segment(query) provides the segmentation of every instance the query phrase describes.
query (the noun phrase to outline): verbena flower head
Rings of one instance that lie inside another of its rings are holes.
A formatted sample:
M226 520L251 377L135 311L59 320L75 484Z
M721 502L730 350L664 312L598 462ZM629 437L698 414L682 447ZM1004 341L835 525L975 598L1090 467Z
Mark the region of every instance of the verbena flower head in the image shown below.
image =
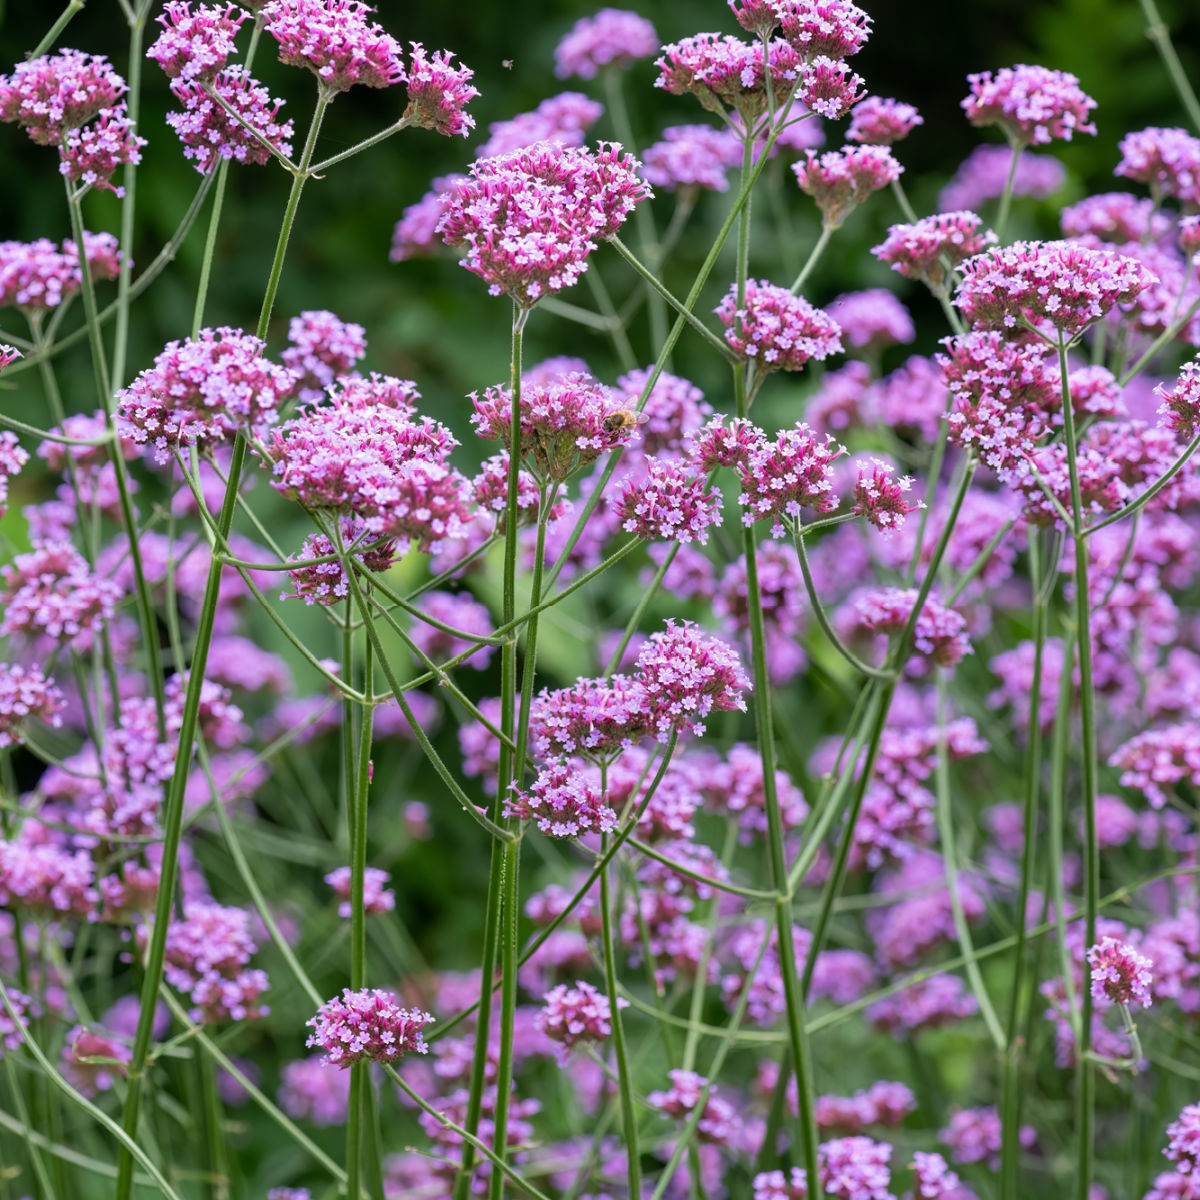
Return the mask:
M280 1106L290 1117L310 1120L319 1127L344 1125L347 1116L351 1076L329 1065L317 1055L287 1063L280 1072L281 1081L278 1096Z
M958 168L950 181L940 194L937 203L940 210L948 211L977 209L987 201L999 198L1005 190L1012 164L1012 149L1002 145L982 145L975 148ZM1058 191L1066 181L1066 171L1060 161L1052 155L1035 153L1025 150L1019 154L1011 191L1014 197L1046 197Z
M1200 139L1181 128L1149 127L1126 135L1118 145L1122 156L1114 174L1147 184L1155 197L1171 197L1192 210L1200 206Z
M128 118L124 102L112 109L101 110L94 122L80 128L66 131L59 146L60 156L59 173L71 181L112 191L120 198L124 193L122 188L112 187L110 180L120 165L140 163L140 150L147 142L135 134L133 122Z
M234 328L202 329L197 337L168 343L151 367L118 394L121 431L140 445L153 445L158 462L166 462L170 452L182 446L208 446L233 436L240 429L255 430L274 422L279 405L292 389L293 379L289 371L265 359L263 341Z
M1038 326L1049 324L1062 336L1071 340L1118 304L1130 303L1154 281L1154 277L1139 261L1108 250L1093 249L1071 242L1019 242L978 255L961 264L963 277L954 301L973 325L994 328L1011 328L1023 321Z
M193 899L186 902L183 919L173 918L167 932L165 977L172 986L189 996L192 1003L190 1014L193 1020L205 1023L250 1019L266 1015L268 1011L258 1000L269 984L265 973L247 966L256 948L250 929L250 914L242 909L222 906L207 900ZM150 933L144 926L138 929L139 944L144 944Z
M60 248L46 238L29 243L10 241L0 242L0 307L15 306L29 310L47 310L56 307L80 290L82 281L76 245L72 239L65 240ZM110 234L94 234L84 231L85 258L93 280L116 279L121 261L117 238Z
M1200 1174L1200 1104L1193 1104L1184 1108L1177 1119L1167 1127L1168 1145L1164 1152L1167 1158L1176 1164L1176 1171L1185 1176L1192 1176Z
M964 1190L959 1177L953 1172L940 1154L916 1151L911 1166L914 1176L915 1189L912 1200L966 1200L970 1194Z
M202 174L207 174L222 158L261 166L271 160L271 152L260 138L281 154L291 155L292 119L280 121L281 100L273 100L265 87L261 85L242 66L232 66L223 70L207 84L241 119L235 119L197 82L184 79L175 80L171 86L172 93L183 106L183 112L168 112L166 120L185 147L184 154Z
M7 511L8 487L9 480L17 475L29 459L28 453L22 448L16 435L8 430L0 431L0 518ZM21 356L14 351L15 358Z
M372 9L360 0L271 0L260 11L264 29L279 44L279 61L287 65L306 68L313 72L327 90L337 93L359 84L375 88L388 87L405 79L401 44L368 18Z
M532 111L521 113L510 119L491 123L488 128L490 137L478 150L476 157L480 159L507 155L543 141L576 147L582 146L587 132L603 114L605 106L582 93L569 91L546 98Z
M236 5L201 4L194 9L186 0L168 0L157 19L163 30L147 52L147 57L155 61L168 77L203 81L212 79L226 64L235 51L235 38L248 13Z
M613 1015L609 998L586 981L578 981L573 985L562 984L554 988L544 996L544 1002L535 1019L535 1027L562 1047L559 1053L559 1063L565 1062L570 1049L580 1043L601 1043L611 1036ZM628 1001L618 997L618 1008L628 1007Z
M728 190L727 172L741 162L741 150L738 142L731 132L706 125L671 126L663 130L663 139L647 148L644 152L642 174L654 187L669 191L690 188L723 192Z
M1131 946L1112 936L1105 936L1087 951L1087 961L1090 968L1091 992L1095 999L1116 1004L1138 1004L1149 1008L1152 1002L1151 987L1151 960L1140 954Z
M659 47L658 36L652 23L635 12L604 7L591 16L579 19L555 48L555 74L560 78L576 77L590 80L606 68L623 69L642 59L650 58Z
M892 1146L859 1135L825 1142L818 1147L818 1173L826 1195L844 1200L895 1200L890 1188L891 1175L889 1165L892 1152ZM806 1200L809 1194L806 1169L793 1166L787 1174L779 1170L758 1174L753 1180L753 1200Z
M441 244L437 229L454 185L465 181L466 176L452 175L434 179L430 190L421 199L405 208L394 229L389 259L394 262L401 262L411 258L432 255Z
M683 543L696 542L707 544L709 527L721 523L721 492L709 487L704 477L680 460L651 457L639 470L619 481L620 492L616 505L622 529L646 540L667 540Z
M632 416L627 418L612 390L598 383L589 375L572 371L543 383L522 386L520 400L522 456L541 478L563 480L594 461L601 453L631 441L638 426ZM511 391L504 385L488 388L482 398L472 392L474 411L471 420L476 432L483 438L500 440L511 450Z
M866 95L865 82L844 63L822 55L803 65L796 93L797 100L812 113L834 120L844 117Z
M916 334L909 310L893 293L882 287L841 294L828 306L828 311L841 327L842 340L849 349L872 354L892 345L913 342Z
M606 680L581 677L571 686L554 690L544 689L533 701L530 718L530 739L537 755L543 758L561 758L577 755L598 759L608 758L645 735L648 706L645 690L640 682L619 674Z
M1153 201L1124 192L1111 192L1092 195L1062 210L1061 223L1064 235L1072 239L1091 235L1103 241L1121 244L1140 241L1144 238L1151 241L1159 240L1169 234L1172 220L1159 210Z
M391 911L395 908L395 894L385 886L392 879L389 873L380 869L367 867L364 874L363 901L365 912L375 914ZM339 917L348 919L353 915L352 894L352 867L342 866L325 875L325 881L342 901L338 910Z
M343 1068L364 1061L390 1063L408 1053L428 1053L422 1030L435 1019L425 1011L402 1009L392 993L376 989L353 990L346 988L341 997L326 1001L306 1023L313 1031L305 1045L324 1051L324 1062Z
M313 563L312 560L328 558L336 553L334 543L324 534L314 534L306 538L296 559L307 564L286 571L296 591L283 594L282 599L303 599L306 605L328 606L348 598L352 592L343 564L336 559L326 562ZM396 557L395 541L387 540L375 549L362 553L355 553L350 557L362 570L380 572L388 569ZM343 518L343 539L346 545L352 545L362 530L351 517Z
M637 204L652 194L637 174L638 161L614 144L602 143L596 152L542 142L523 150L474 162L470 180L456 184L438 228L446 244L467 247L460 265L487 281L491 295L507 294L522 307L529 307L545 295L573 285L586 269L586 261L598 242L613 237Z
M103 110L112 109L127 90L125 82L113 69L105 56L66 49L17 64L10 76L0 76L0 120L20 124L36 144L60 145L67 131L83 126Z
M1180 442L1191 441L1200 430L1200 361L1194 361L1183 366L1173 387L1168 388L1161 383L1154 390L1163 402L1158 410L1160 423L1170 430Z
M751 687L736 650L718 637L703 632L691 623L668 620L666 630L652 634L638 654L634 674L642 686L650 713L650 727L662 742L673 732L704 733L704 720L714 711L746 710L745 694Z
M9 635L19 632L32 636L46 636L56 641L68 641L85 632L94 631L113 616L116 605L122 597L122 589L110 580L94 574L81 554L68 542L50 542L36 545L29 553L18 555L0 571L4 586L0 598L3 615L0 619L0 634Z
M717 1096L718 1087L709 1085L709 1080L693 1071L674 1069L667 1072L672 1085L668 1090L651 1092L647 1097L648 1105L679 1121L686 1121L700 1104L701 1094L708 1085L708 1093L702 1114L694 1127L696 1135L701 1142L716 1145L730 1145L742 1125L733 1105Z
M992 1172L1000 1168L1001 1120L995 1107L985 1107L953 1110L948 1128L939 1131L938 1138L950 1148L952 1159L964 1164L985 1163ZM1018 1136L1023 1147L1032 1146L1036 1139L1035 1132L1030 1126L1021 1126Z
M617 814L604 796L587 777L574 766L560 760L543 766L528 790L514 785L512 795L505 800L504 811L506 816L535 822L539 830L548 836L560 839L578 837L585 834L609 832L617 827Z
M851 123L845 135L847 141L863 144L890 145L906 138L918 126L925 121L914 106L894 99L870 96L854 106L851 112Z
M734 467L747 462L753 453L764 445L765 433L746 418L733 418L727 428L724 416L718 414L701 429L688 437L689 453L703 470L710 471L719 466Z
M749 525L758 520L773 519L772 533L781 537L787 520L799 521L805 506L822 513L831 511L839 502L833 492L833 464L844 452L843 448L827 435L819 435L802 421L791 429L782 430L771 440L763 439L737 467L742 487L738 502L744 507L743 524Z
M910 476L896 477L894 465L877 458L858 462L858 479L855 489L855 504L852 510L886 535L892 534L901 528L908 513L919 510L923 505L908 503L904 495L911 489L912 480Z
M24 744L20 728L28 720L41 720L55 726L62 725L61 711L65 706L65 701L53 678L45 676L37 666L23 667L18 664L0 663L0 749Z
M773 5L780 19L782 37L808 60L821 56L837 60L857 54L869 38L871 19L866 12L848 0L774 0Z
M829 152L819 156L809 150L806 161L793 164L793 169L801 190L812 197L823 215L823 223L828 228L839 228L852 211L873 193L898 179L903 169L886 146L867 145Z
M714 311L725 328L725 340L737 353L755 364L756 372L763 373L776 370L800 370L811 359L824 360L830 353L841 353L840 328L829 315L787 289L764 280L748 279L745 284L743 302L738 304L736 284Z
M1109 765L1121 769L1120 781L1122 785L1140 791L1155 809L1162 809L1181 783L1200 787L1200 726L1189 721L1161 728L1144 731L1120 745L1109 758Z
M727 35L701 33L664 46L655 64L661 71L654 85L676 95L693 94L704 108L720 114L731 108L737 111L745 122L752 122L768 110L767 87L771 89L777 107L783 104L797 89L805 68L801 55L786 42L776 39L769 44L767 69L764 73L762 46Z
M367 347L364 328L356 323L344 322L331 311L305 311L290 320L288 336L289 346L280 356L283 364L295 375L299 398L305 401L317 401L336 378L352 371L356 363L365 355Z
M406 76L408 104L403 117L419 126L446 136L468 135L475 125L475 119L465 112L466 105L481 94L470 82L474 75L474 71L463 65L453 66L451 52L445 50L428 55L421 44L413 42L411 60Z
M956 610L944 607L936 598L929 596L924 603L914 629L913 646L917 653L926 657L935 665L947 667L956 665L971 649L967 633L966 619ZM915 589L879 588L861 595L853 605L860 627L872 633L894 634L902 631L910 619L918 594Z
M920 280L936 291L946 284L946 264L953 270L966 259L983 251L998 240L991 230L983 230L982 218L970 211L957 211L923 218L912 224L901 223L890 226L886 240L871 249L871 253L903 276Z
M978 126L999 125L1014 144L1024 146L1049 143L1054 137L1070 141L1074 133L1097 133L1087 114L1096 107L1096 102L1082 91L1075 75L1038 66L1019 65L997 71L968 75L971 94L961 102L971 124Z

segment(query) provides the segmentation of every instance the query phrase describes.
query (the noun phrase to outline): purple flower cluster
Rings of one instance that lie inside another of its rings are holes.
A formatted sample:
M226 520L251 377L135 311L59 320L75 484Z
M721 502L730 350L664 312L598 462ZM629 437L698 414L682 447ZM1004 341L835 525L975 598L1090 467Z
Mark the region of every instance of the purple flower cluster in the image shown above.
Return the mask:
M741 162L741 150L736 138L728 130L720 130L707 125L671 126L663 130L662 139L647 148L643 155L642 174L652 186L669 191L684 189L701 189L722 192L728 190L727 172Z
M1190 207L1200 206L1200 139L1180 128L1149 127L1126 135L1120 143L1121 160L1113 174L1147 184L1155 197L1171 197Z
M1096 129L1087 116L1097 103L1082 91L1075 75L1038 66L1018 65L992 73L985 72L968 76L972 92L961 104L971 123L977 126L999 125L1014 145L1024 146L1047 143L1056 138L1070 141L1074 133L1096 133Z
M561 1047L559 1054L559 1063L565 1062L570 1050L579 1043L603 1043L612 1033L612 1012L610 999L587 982L579 981L572 986L565 984L555 987L542 998L544 1002L535 1019L536 1028ZM618 1009L628 1006L628 1001L618 998Z
M921 504L909 504L904 496L911 488L912 480L909 476L896 477L894 466L880 459L871 457L866 462L858 461L858 480L855 487L855 504L852 511L886 535L892 534L902 528L906 515L921 508Z
M22 744L21 727L26 720L42 720L56 726L62 724L61 711L66 703L52 677L46 677L36 665L26 668L16 664L0 663L0 749Z
M1151 987L1152 980L1150 960L1136 951L1133 947L1112 936L1107 936L1088 949L1086 957L1090 970L1092 996L1097 999L1116 1004L1138 1004L1148 1008L1152 1004Z
M480 147L476 157L482 159L505 155L534 146L541 141L572 147L582 147L587 132L604 113L603 105L580 92L568 91L546 98L532 111L521 113L510 119L489 124L489 139Z
M546 295L573 285L586 269L587 259L599 241L613 237L635 206L652 194L638 175L638 161L614 144L602 143L596 152L541 141L525 149L475 161L468 181L455 183L438 228L446 244L466 247L467 253L459 264L486 281L491 295L506 294L524 308Z
M999 198L1007 186L1014 152L1004 146L982 145L973 150L958 168L951 180L938 197L938 206L941 211L975 210L987 201ZM1058 191L1066 180L1066 170L1056 157L1023 150L1019 153L1011 190L1013 196L1047 197Z
M235 37L249 14L232 3L223 6L203 4L194 9L186 0L168 0L156 20L164 29L147 52L147 56L155 61L169 79L210 82L225 66L235 51Z
M721 494L718 489L709 488L703 476L697 476L687 464L679 460L652 457L646 460L644 470L622 480L616 506L623 530L648 540L667 540L685 544L693 541L707 544L709 528L721 522Z
M789 521L799 522L804 507L809 507L820 513L829 512L839 503L833 492L833 465L845 449L827 436L821 436L801 421L794 428L781 430L773 440L761 437L745 460L737 465L742 490L738 498L745 511L742 518L744 525L771 518L773 535L780 536Z
M924 120L914 106L894 99L869 96L852 108L850 125L845 135L847 141L873 145L890 145L906 138L918 126L923 124Z
M363 904L365 912L375 914L392 911L395 906L395 894L385 886L391 877L389 873L380 869L368 867L365 871L363 885ZM339 916L349 919L352 915L353 909L351 898L352 888L352 867L342 866L327 874L324 880L342 900L338 910Z
M467 105L481 94L470 82L475 73L466 66L454 66L450 51L440 51L427 54L421 44L413 42L411 60L405 79L408 97L404 119L445 136L467 136L475 125L475 119L464 111Z
M346 988L340 997L326 1001L306 1023L313 1029L305 1045L323 1050L323 1062L344 1068L363 1061L390 1063L408 1053L426 1054L428 1049L421 1031L435 1019L427 1011L402 1009L392 993L376 989L351 990Z
M824 227L831 229L839 228L855 208L864 202L872 194L898 179L904 170L886 145L870 144L820 154L808 150L806 160L792 165L800 189L814 200L822 214Z
M982 218L969 210L936 214L913 223L892 225L884 242L872 248L871 253L902 275L919 280L936 291L946 285L947 269L953 271L966 259L978 254L996 242L996 235L989 230L981 231Z
M775 370L799 371L811 359L823 360L831 354L841 352L840 328L828 314L786 289L763 280L749 279L744 286L744 296L739 304L737 285L732 287L715 311L725 329L725 340L739 355L754 363L756 371L763 373Z
M361 325L343 321L330 311L305 311L290 321L288 335L289 347L280 355L283 365L294 373L298 397L303 401L316 402L335 380L351 372L367 351L365 332Z
M119 392L120 431L140 445L153 445L157 462L166 463L171 452L185 446L208 446L228 439L241 430L255 431L274 422L279 405L293 389L291 373L266 359L264 342L235 328L202 329L197 337L168 343L150 368L140 374L129 387Z
M359 0L270 0L260 11L264 30L279 44L279 62L311 70L329 93L339 93L357 85L378 88L387 87L405 80L401 44L369 19L370 8Z
M568 34L564 36L555 49L555 73L560 78L574 77L592 79L608 68L619 70L631 66L634 62L651 57L659 47L658 36L651 22L636 13L612 8L601 8L594 15L579 19Z
M956 610L944 607L932 596L928 596L914 625L914 649L936 666L949 667L956 665L971 650L965 618ZM858 627L872 633L893 634L902 631L910 620L917 597L916 589L878 588L863 594L854 601L853 608Z
M0 635L23 633L30 637L44 636L55 641L69 641L82 634L95 631L113 616L116 604L122 599L122 589L111 580L94 574L81 554L69 542L50 542L36 545L29 553L16 556L10 564L0 569L4 587L0 597L4 613L0 620Z
M60 249L47 239L39 239L31 243L12 241L0 242L0 307L14 306L33 311L54 309L81 289L82 280L76 244L73 240L64 241ZM95 281L116 279L122 257L117 248L117 239L110 234L84 233L85 256L91 276Z

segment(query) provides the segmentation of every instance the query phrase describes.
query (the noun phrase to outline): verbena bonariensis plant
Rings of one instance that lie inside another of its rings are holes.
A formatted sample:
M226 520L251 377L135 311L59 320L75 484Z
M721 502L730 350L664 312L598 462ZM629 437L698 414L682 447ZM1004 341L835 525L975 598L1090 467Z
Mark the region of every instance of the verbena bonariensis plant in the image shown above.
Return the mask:
M359 0L275 0L248 6L121 0L130 35L124 78L104 56L60 46L80 2L72 0L41 44L0 81L0 116L58 155L66 202L36 242L2 242L0 501L4 516L0 684L0 1197L227 1197L820 1198L1200 1197L1200 1106L1195 1102L1200 973L1196 821L1200 782L1200 629L1188 609L1199 568L1200 108L1150 0L1142 5L1194 131L1158 126L1124 134L1114 172L1135 189L1085 196L1045 230L1013 200L1055 191L1063 171L1041 148L1102 129L1084 80L1024 64L969 75L965 116L1008 140L973 153L932 213L918 217L903 183L902 142L924 123L912 104L871 94L849 62L871 35L871 18L847 0L733 0L727 30L665 44L639 14L608 9L579 21L557 47L556 73L604 93L563 92L492 128L478 155L401 215L392 259L451 253L511 315L511 373L428 415L418 383L372 370L364 325L287 304L287 255L305 185L410 128L471 138L478 90L455 56L393 38ZM258 312L211 314L207 283L222 241L226 174L244 167L284 172L291 185ZM136 174L146 144L171 138L138 122L143 59L162 69L176 105L167 122L201 180L173 238L135 274ZM129 363L134 304L172 259L210 200L192 321L144 364ZM862 205L899 217L872 251L877 288L819 296L817 262ZM565 319L612 339L612 383L575 356L525 363L526 330ZM388 88L390 125L322 158L343 91ZM668 124L654 144L635 143L624 97L654 64ZM444 962L421 927L422 891L442 872L461 943ZM312 74L314 113L297 124L271 93L288 67ZM684 290L672 260L700 234L698 208L718 231ZM98 190L120 196L120 234L88 231L84 207ZM671 369L685 345L722 371L709 395ZM60 352L86 342L94 394L66 380Z

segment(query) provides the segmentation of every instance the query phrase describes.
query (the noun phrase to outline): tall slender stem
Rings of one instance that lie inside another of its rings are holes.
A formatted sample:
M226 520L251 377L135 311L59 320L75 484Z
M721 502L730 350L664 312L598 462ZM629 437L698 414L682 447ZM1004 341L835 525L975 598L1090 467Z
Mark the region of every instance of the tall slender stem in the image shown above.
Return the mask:
M1072 503L1072 531L1075 553L1074 589L1076 638L1080 677L1082 796L1085 814L1084 863L1085 946L1091 946L1095 941L1099 879L1099 857L1096 817L1096 799L1098 788L1098 761L1095 716L1088 577L1088 551L1084 528L1084 514L1077 460L1078 447L1069 382L1066 340L1059 334L1058 353L1062 384L1062 407ZM1090 969L1084 959L1078 1054L1078 1168L1076 1192L1080 1200L1087 1200L1092 1176L1095 1085L1095 1064L1090 1057L1093 1002L1089 981Z
M1042 733L1041 694L1046 627L1046 601L1042 594L1039 546L1035 529L1030 531L1028 558L1033 611L1033 635L1034 653L1027 726L1029 742L1025 759L1023 818L1023 844L1016 913L1017 930L1013 961L1010 1000L1007 1022L1002 1097L1001 1200L1018 1200L1019 1159L1020 1153L1019 1127L1021 1110L1021 1066L1024 1047L1020 1036L1027 951L1027 911L1034 863L1041 774Z
M1174 48L1168 27L1163 21L1153 0L1141 0L1141 5L1147 21L1147 35L1156 45L1183 105L1195 130L1200 134L1200 103Z
M198 622L182 716L176 744L176 761L163 809L163 845L154 920L147 948L140 998L141 1006L132 1052L122 1122L127 1141L122 1141L115 1200L131 1200L133 1159L126 1142L137 1138L141 1094L153 1032L153 1020L164 967L166 940L175 893L186 787L190 771L202 690L217 609L223 563L213 554ZM302 172L293 179L259 316L257 334L264 338L278 289L288 244L306 177ZM229 539L246 452L246 440L240 433L235 440L227 485L216 527L222 541ZM330 96L320 91L301 163L310 163ZM136 533L129 527L131 547Z
M1020 143L1012 142L1012 155L1004 189L1001 195L995 230L999 242L1003 245L1010 211L1016 175L1022 151Z

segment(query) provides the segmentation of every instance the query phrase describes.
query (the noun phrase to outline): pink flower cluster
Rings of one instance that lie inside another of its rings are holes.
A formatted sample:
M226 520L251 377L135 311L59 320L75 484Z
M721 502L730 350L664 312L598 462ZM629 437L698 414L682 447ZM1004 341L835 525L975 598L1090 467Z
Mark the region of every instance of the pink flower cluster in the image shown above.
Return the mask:
M84 633L94 631L111 618L124 593L116 583L93 573L83 556L68 541L36 544L30 552L15 556L11 563L0 570L4 586L0 598L3 615L0 619L0 635L23 633L31 637L45 636L56 641L69 641Z
M574 767L558 759L543 766L533 783L526 789L514 786L512 795L504 801L504 816L534 821L540 831L550 837L562 839L578 837L584 834L609 832L617 826L617 814L602 793Z
M489 139L478 149L477 159L506 155L533 146L539 142L549 142L574 147L582 147L587 132L603 114L604 106L582 93L569 91L546 98L534 110L521 113L510 119L489 124Z
M265 972L247 967L256 947L250 932L250 914L244 910L220 905L208 900L192 900L185 904L184 917L171 922L167 935L165 977L172 986L189 996L193 1007L190 1012L192 1019L203 1023L244 1020L266 1015L269 1010L258 1001L269 984ZM146 926L138 929L139 944L143 944L150 934Z
M446 136L467 136L475 125L475 119L464 111L467 105L481 93L470 82L475 73L466 66L453 66L449 50L427 54L421 44L413 42L411 62L406 75L408 102L404 117L419 126Z
M470 179L455 184L438 227L446 244L466 247L467 253L459 264L486 281L491 295L507 294L522 307L529 307L543 296L573 285L586 269L587 259L599 241L613 237L635 206L652 194L637 174L639 163L614 144L601 143L596 152L543 142L511 154L475 161Z
M1179 442L1190 442L1200 431L1200 360L1184 364L1173 386L1169 388L1163 383L1154 389L1163 402L1158 411L1162 424L1172 432Z
M183 106L183 111L167 113L166 120L185 147L184 154L203 175L209 173L222 158L255 165L267 164L273 153L291 155L292 119L279 120L283 101L272 99L268 90L254 79L243 66L232 66L224 69L210 80L176 79L171 84L172 93Z
M29 243L13 241L0 242L0 307L15 306L34 311L55 308L81 289L82 280L76 244L72 239L64 241L60 249L46 238ZM116 238L110 234L84 233L85 256L93 281L116 279L122 258Z
M289 347L280 355L283 365L294 373L299 399L315 403L336 379L351 372L358 361L365 355L367 347L364 329L360 324L342 321L332 311L304 311L290 321L288 335Z
M966 318L976 326L1011 328L1022 322L1038 328L1049 324L1062 338L1073 339L1117 305L1131 303L1154 282L1154 276L1137 260L1111 251L1089 248L1073 242L1018 242L977 255L962 264L963 279L954 299Z
M869 96L852 108L850 126L845 135L847 141L875 145L890 145L905 138L918 126L923 124L924 120L914 106L894 99Z
M292 391L293 379L289 371L265 359L263 341L234 328L201 329L197 337L168 343L149 368L118 394L122 433L141 445L153 445L158 462L167 462L171 452L185 446L206 446L226 440L242 429L254 431L274 422L280 402Z
M56 726L62 724L61 711L65 704L62 694L55 684L53 678L45 676L37 666L23 667L17 664L0 663L0 749L22 744L20 727L28 719L42 720Z
M728 130L719 130L707 125L671 126L663 130L662 140L648 147L644 153L642 174L654 187L669 191L692 188L723 192L728 190L727 172L741 162L741 150L736 139Z
M625 69L638 60L651 57L659 47L658 36L652 23L637 13L611 8L602 8L593 15L579 19L568 34L564 36L555 49L555 73L560 78L577 77L590 80L606 69Z
M1193 209L1200 205L1200 139L1180 128L1149 127L1126 135L1119 145L1122 157L1113 174L1145 183L1156 197L1170 197Z
M564 1064L571 1048L581 1043L599 1043L611 1036L613 1015L609 998L586 981L579 981L574 985L559 984L544 996L544 1002L535 1019L536 1028L560 1046L559 1061ZM618 1009L628 1007L628 1001L618 998Z
M391 911L395 908L395 894L385 886L391 877L389 873L380 869L367 867L364 874L363 901L365 912L375 914ZM352 916L353 908L351 900L352 882L352 867L342 866L327 874L324 880L342 900L338 910L339 917L348 919Z
M707 544L709 528L721 522L721 494L718 489L709 488L703 476L696 475L693 468L678 459L652 457L646 460L644 469L620 481L620 494L616 501L616 510L623 529L647 540L667 540L685 544L694 541Z
M982 218L969 210L934 215L910 224L890 225L886 240L870 250L872 254L904 276L922 281L935 291L945 287L948 267L952 271L966 259L983 251L998 240L991 230L981 231Z
M800 370L811 359L823 360L831 354L841 352L840 327L827 313L784 288L762 280L748 279L745 284L743 299L739 305L736 285L732 287L715 311L725 330L725 340L737 353L755 364L756 371L763 373L775 370Z
M312 71L327 92L336 94L357 85L378 88L388 87L405 79L401 44L368 18L372 10L360 0L270 0L260 11L264 29L279 45L279 62Z
M709 1080L693 1071L674 1069L667 1072L672 1085L668 1090L651 1092L647 1097L647 1104L678 1121L687 1121L700 1103L701 1095L707 1086L708 1092L702 1114L695 1125L695 1135L701 1142L717 1145L732 1145L742 1123L733 1104L716 1096L718 1087L709 1085Z
M871 144L847 148L818 155L808 150L806 160L792 165L800 190L812 198L822 213L824 227L831 229L839 228L854 209L871 195L899 178L904 169L885 144Z
M967 76L972 92L961 104L971 123L977 126L999 125L1014 144L1022 146L1047 143L1055 138L1070 140L1074 133L1097 133L1087 114L1096 107L1096 102L1081 90L1077 76L1037 66L1018 65L997 71L994 77L990 71Z
M582 372L567 372L540 383L525 383L519 397L521 454L538 478L561 481L593 462L601 453L629 442L637 431L635 421L623 419L620 402L611 390ZM482 398L473 392L470 397L475 410L470 419L481 438L501 441L511 450L512 434L512 391L504 385L487 388Z
M838 500L833 491L834 462L846 451L829 437L819 435L805 423L799 422L795 427L779 431L773 440L761 435L745 460L737 464L742 490L738 498L745 511L742 518L745 525L770 518L773 535L781 536L788 521L798 522L806 506L822 514L837 507Z
M235 37L249 14L231 2L223 7L215 4L201 4L194 11L187 0L167 0L157 19L163 30L147 52L147 57L155 61L168 78L209 82L222 70L235 51Z
M1088 949L1086 957L1090 969L1091 993L1095 999L1115 1004L1138 1004L1149 1008L1152 1002L1151 987L1151 961L1131 946L1112 936L1105 936L1095 945Z
M896 477L894 466L878 458L870 458L865 462L859 461L853 513L862 517L887 536L899 530L908 514L922 507L921 503L909 504L904 496L912 487L912 478L908 476Z
M1183 1176L1194 1176L1200 1174L1200 1104L1193 1104L1184 1108L1177 1119L1167 1127L1168 1145L1164 1152L1167 1158L1176 1164L1176 1170Z
M935 666L949 667L956 665L971 650L965 618L956 610L944 607L933 596L926 598L914 628L914 647L918 653L928 658ZM891 634L901 632L909 622L917 597L916 589L878 588L862 595L853 604L859 627L872 633Z
M421 1031L435 1019L426 1011L402 1009L392 993L376 989L353 990L346 988L341 997L326 1001L306 1023L313 1029L305 1045L323 1050L323 1062L343 1068L365 1061L389 1063L409 1053L426 1054L428 1049Z

